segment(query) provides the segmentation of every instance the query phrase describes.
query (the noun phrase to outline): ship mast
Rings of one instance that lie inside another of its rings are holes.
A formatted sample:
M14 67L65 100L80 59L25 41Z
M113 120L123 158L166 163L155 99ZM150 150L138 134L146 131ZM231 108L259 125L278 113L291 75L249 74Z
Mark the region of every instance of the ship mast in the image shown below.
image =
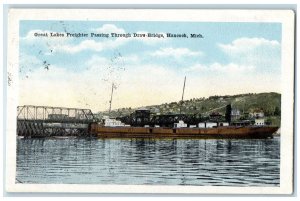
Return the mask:
M181 102L180 105L180 113L181 115L183 101L185 88L186 78L186 77L185 75L184 82L183 89Z
M109 115L111 111L112 99L113 95L114 83L112 83L111 95L109 103L110 103L109 110Z

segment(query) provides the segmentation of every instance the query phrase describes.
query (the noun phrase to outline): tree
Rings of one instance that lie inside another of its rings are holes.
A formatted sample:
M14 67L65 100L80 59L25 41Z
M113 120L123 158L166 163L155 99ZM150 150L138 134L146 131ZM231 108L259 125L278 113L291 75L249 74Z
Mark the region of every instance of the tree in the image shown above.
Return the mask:
M274 112L275 117L276 116L280 116L281 114L280 108L277 106L276 105Z

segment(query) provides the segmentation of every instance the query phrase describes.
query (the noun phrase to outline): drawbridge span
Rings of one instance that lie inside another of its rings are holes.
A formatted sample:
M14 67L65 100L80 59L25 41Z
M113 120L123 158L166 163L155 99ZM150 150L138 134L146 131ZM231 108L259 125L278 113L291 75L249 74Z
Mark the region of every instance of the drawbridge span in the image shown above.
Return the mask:
M40 137L63 136L88 136L90 124L95 121L94 115L90 109L69 108L61 107L40 106L29 105L17 106L17 135L27 137Z

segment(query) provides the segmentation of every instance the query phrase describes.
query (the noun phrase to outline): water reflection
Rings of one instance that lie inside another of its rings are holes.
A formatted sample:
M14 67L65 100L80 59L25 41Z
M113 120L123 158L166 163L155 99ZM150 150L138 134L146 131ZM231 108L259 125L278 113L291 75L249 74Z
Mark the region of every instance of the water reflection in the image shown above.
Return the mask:
M82 184L119 184L184 185L227 186L279 186L280 142L279 136L272 139L194 139L190 140L184 139L168 139L164 140L152 139L18 139L17 146L17 180L23 183L51 183Z

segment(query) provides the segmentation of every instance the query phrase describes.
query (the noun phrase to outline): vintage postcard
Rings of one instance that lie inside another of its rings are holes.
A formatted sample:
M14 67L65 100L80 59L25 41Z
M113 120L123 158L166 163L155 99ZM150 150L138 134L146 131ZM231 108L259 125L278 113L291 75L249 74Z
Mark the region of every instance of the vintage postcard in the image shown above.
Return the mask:
M293 190L294 41L294 13L290 10L204 10L190 9L183 10L161 9L157 10L129 9L10 9L8 19L7 99L6 166L6 191L11 192L87 192L110 193L180 193L225 194L291 194Z

